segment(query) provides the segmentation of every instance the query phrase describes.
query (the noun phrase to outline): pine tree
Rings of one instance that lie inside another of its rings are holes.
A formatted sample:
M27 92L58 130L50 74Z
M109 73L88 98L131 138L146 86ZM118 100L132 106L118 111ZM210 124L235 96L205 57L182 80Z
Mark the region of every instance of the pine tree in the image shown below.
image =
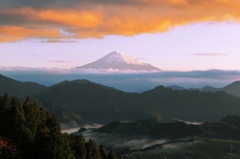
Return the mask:
M86 157L86 151L85 142L85 138L81 135L83 134L78 135L70 134L71 142L71 147L73 151L73 153L76 159L85 159Z
M139 158L140 159L144 159L141 155Z
M92 138L89 138L89 142L87 143L86 144L86 159L101 159L101 156L98 148L96 144Z
M103 159L107 159L108 157L108 155L103 145L100 145L99 150L100 154L102 158Z
M0 129L1 127L0 132L0 134L5 135L3 136L8 135L8 132L11 131L11 125L9 121L10 121L11 117L9 113L9 111L11 108L11 104L10 99L7 93L5 93L3 98L1 98L0 105Z
M49 120L49 116L46 122L47 125L50 131L50 136L53 137L60 134L61 132L61 126L59 122L57 117L53 114Z
M32 104L31 105L31 100L29 96L26 99L25 104L24 102L23 108L25 116L26 122L24 124L26 128L25 133L25 140L30 141L28 142L33 142L37 130L39 125L40 125L40 121L39 116L40 118L40 113L38 105L36 103Z
M117 157L113 151L114 150L110 150L109 154L108 155L108 159L117 159Z
M20 102L20 101L15 98L13 98L11 102L12 107L10 111L10 114L12 118L11 117L10 123L11 121L11 126L12 130L9 135L10 137L16 139L14 140L19 139L17 140L21 139L24 132L25 126L24 128L24 124L26 120L24 114L24 110L23 112L22 106Z
M44 131L38 131L38 135L36 137L36 143L39 144L38 147L39 149L37 153L38 154L38 158L47 159L75 159L74 154L73 156L73 151L71 150L70 143L69 135L67 134L62 134L61 131L61 127L58 120L55 115L49 116L47 112L46 115L47 118L46 123L46 132ZM43 139L43 141L40 140Z

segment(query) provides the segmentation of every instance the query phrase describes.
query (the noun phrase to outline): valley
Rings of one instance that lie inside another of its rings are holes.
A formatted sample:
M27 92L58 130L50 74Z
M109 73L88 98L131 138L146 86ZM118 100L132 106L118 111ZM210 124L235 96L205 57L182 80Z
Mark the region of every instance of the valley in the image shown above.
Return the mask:
M23 89L23 83L3 76L1 76L0 80L6 83L1 91L8 92L8 84L16 86L11 89L12 99L16 98L23 104L26 102L22 95L30 95L32 102L34 102L56 116L61 124L64 132L73 133L76 135L83 135L86 141L93 139L97 143L105 146L107 151L114 150L115 154L119 157L121 156L126 159L136 159L140 157L152 159L158 158L169 159L185 158L194 159L208 158L212 159L223 158L238 158L240 154L239 152L240 130L240 98L224 92L224 89L215 90L210 87L200 90L193 89L188 90L175 86L168 87L160 86L153 89L140 93L131 93L123 91L86 80L64 81L49 87L46 87L33 83L29 86L25 84ZM200 123L195 125L191 123ZM36 91L28 91L32 89Z

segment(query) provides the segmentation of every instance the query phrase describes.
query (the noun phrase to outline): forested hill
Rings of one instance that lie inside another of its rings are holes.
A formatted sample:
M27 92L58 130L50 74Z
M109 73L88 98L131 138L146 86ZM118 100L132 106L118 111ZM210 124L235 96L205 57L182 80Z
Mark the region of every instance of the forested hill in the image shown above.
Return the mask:
M54 105L60 106L69 111L70 111L79 116L83 116L91 121L98 122L96 116L102 116L101 121L104 125L105 124L114 120L126 120L131 121L141 119L138 114L142 114L142 119L146 119L148 118L155 119L155 116L166 119L174 118L183 120L204 122L207 121L217 121L228 115L240 115L240 98L220 91L214 92L206 92L183 90L174 90L160 86L148 91L143 92L142 94L134 93L127 93L116 89L91 82L86 80L64 81L50 87L43 86L33 83L22 83L0 75L0 92L5 91L1 94L7 93L13 96L21 97L30 94L32 99L39 101L45 101ZM136 112L135 114L131 112Z
M233 96L221 91L217 92L202 92L198 91L176 90L159 86L152 90L146 91L141 94L133 93L128 93L117 90L105 88L99 85L91 83L82 84L68 82L55 87L50 90L39 95L33 98L44 99L60 105L69 110L79 114L88 112L95 111L105 108L110 108L133 109L140 108L148 110L153 110L160 114L166 118L175 118L184 120L195 121L217 121L224 117L228 115L240 115L240 98Z
M27 96L35 94L43 90L48 87L36 83L30 82L22 82L15 80L12 79L7 77L0 74L0 94L3 94L7 92L9 94L14 97L25 98Z
M16 98L10 99L6 93L3 98L0 95L0 159L12 159L10 158L18 159L101 159L106 158L107 155L109 159L117 159L117 158L112 150L108 155L103 146L98 147L96 143L90 138L86 144L84 137L80 135L61 133L61 127L55 115L52 115L42 107L39 107L36 103L32 103L30 98L28 97L23 105Z

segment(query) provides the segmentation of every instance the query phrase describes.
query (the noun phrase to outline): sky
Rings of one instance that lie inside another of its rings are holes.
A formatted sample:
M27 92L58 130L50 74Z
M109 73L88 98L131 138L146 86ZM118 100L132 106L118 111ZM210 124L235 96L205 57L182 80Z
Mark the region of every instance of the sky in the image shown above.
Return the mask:
M240 69L239 61L240 57L239 39L240 35L240 0L123 0L119 1L115 0L67 0L43 0L39 1L25 0L0 0L0 73L14 76L14 73L29 70L44 70L48 72L52 70L61 74L68 73L68 69L86 64L94 61L113 51L120 51L144 63L148 63L167 72L175 72L175 76L180 79L178 72L183 72L181 78L186 78L183 73L197 71L222 70L224 76L226 71L233 71L238 72ZM239 76L235 74L231 81L240 80ZM222 86L228 82L223 83L217 86ZM217 76L215 80L219 80ZM227 76L229 82L230 78Z

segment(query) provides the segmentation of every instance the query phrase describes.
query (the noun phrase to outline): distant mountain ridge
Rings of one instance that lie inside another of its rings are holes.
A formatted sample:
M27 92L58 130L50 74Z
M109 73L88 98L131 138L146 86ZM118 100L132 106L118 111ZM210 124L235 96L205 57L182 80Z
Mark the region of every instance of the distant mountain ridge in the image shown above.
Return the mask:
M236 97L240 97L240 81L236 81L222 88L221 90L233 95L238 96Z
M79 84L70 82L56 87L46 92L35 97L35 98L44 99L51 102L56 103L73 112L78 112L80 115L89 112L95 111L106 108L135 109L139 108L143 109L152 110L160 114L165 118L175 118L190 121L202 122L207 121L215 121L220 119L227 115L240 115L240 99L221 91L213 92L188 91L186 90L175 90L161 86L159 86L151 90L143 92L142 94L134 93L128 93L117 90L104 88L102 86L90 83L84 84ZM106 115L106 119L110 117Z
M220 88L216 88L211 86L205 86L202 88L191 88L187 89L183 87L176 85L170 85L172 86L167 86L167 88L170 88L174 90L186 90L191 91L198 90L202 92L214 92L222 90Z
M105 116L102 122L105 123L113 119L118 119L123 120L125 115L126 120L131 119L137 120L137 114L132 114L131 118L131 111L138 109L146 110L144 114L143 111L138 111L145 117L155 118L156 116L146 113L151 111L156 112L157 116L165 119L174 118L194 122L215 121L220 119L228 115L240 115L240 99L221 91L213 92L201 92L198 90L194 91L182 90L175 90L161 86L159 86L151 90L140 93L128 93L109 87L85 80L64 81L50 87L40 86L41 89L37 89L39 85L34 83L31 83L29 91L36 87L33 91L27 92L29 84L25 85L21 82L2 76L0 79L3 79L1 84L0 90L5 93L6 92L11 95L11 92L16 92L14 96L22 98L23 94L25 99L30 93L31 98L42 100L58 105L80 116L89 114L95 112L95 114L101 116L101 115ZM120 110L117 118L113 118L111 117L116 109ZM94 116L88 120L96 120Z
M133 58L128 56L125 54L121 52L117 51L114 51L101 58L100 59L88 64L81 66L73 68L74 69L97 69L95 70L102 69L109 69L120 70L145 71L161 71L160 69L149 64L144 63L140 62Z
M26 97L37 93L47 88L47 87L36 83L30 82L21 82L7 77L0 74L0 94L3 94L7 92L9 95L22 98L26 98Z

